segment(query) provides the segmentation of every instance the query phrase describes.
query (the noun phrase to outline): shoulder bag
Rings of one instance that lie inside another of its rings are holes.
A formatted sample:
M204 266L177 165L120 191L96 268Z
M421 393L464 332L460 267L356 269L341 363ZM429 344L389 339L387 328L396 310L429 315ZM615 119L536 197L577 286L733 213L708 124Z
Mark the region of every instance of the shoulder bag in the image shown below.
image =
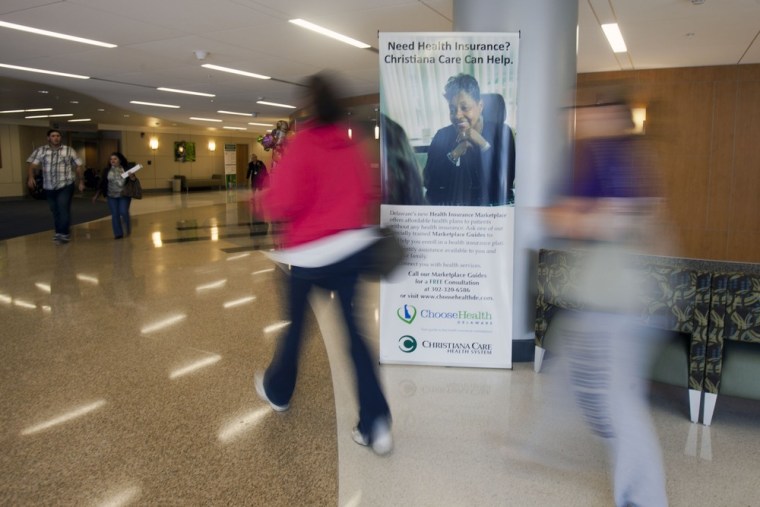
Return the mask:
M136 199L142 199L142 188L139 180L136 176L135 179L127 178L125 181L124 186L122 192L122 196L126 197L130 197Z

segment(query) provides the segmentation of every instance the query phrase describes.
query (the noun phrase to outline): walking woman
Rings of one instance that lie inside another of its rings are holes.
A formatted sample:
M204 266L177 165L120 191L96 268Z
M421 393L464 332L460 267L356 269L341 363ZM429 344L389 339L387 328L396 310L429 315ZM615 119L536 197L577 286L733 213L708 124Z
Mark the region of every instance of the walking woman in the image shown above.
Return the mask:
M124 155L119 152L115 152L110 155L109 164L101 173L96 193L93 199L94 203L100 195L106 196L112 219L112 226L115 240L123 238L125 234L129 236L131 232L131 225L129 211L132 197L122 196L126 180L122 174L127 170L128 162ZM137 177L133 173L128 176L129 179L133 180Z
M360 146L349 138L342 123L344 116L333 81L325 73L309 77L307 89L314 117L305 123L290 143L276 171L272 173L269 188L253 194L252 207L257 214L262 213L266 220L283 222L281 261L291 266L288 287L288 305L291 323L285 335L278 341L277 350L266 371L255 375L255 386L258 394L277 411L287 411L295 389L308 294L315 285L335 292L339 299L347 330L346 345L354 366L355 384L359 407L359 418L352 436L356 443L370 447L377 454L388 454L392 447L390 411L379 382L376 363L362 336L353 311L357 280L365 262L364 249L378 238L364 226L370 222L371 212L377 204L378 197L370 167Z

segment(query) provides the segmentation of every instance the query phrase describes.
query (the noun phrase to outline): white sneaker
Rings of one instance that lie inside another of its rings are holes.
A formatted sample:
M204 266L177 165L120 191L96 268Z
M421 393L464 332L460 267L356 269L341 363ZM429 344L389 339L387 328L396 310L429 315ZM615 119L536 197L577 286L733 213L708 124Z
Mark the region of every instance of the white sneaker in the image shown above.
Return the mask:
M393 441L389 423L387 419L381 418L374 423L372 428L371 439L361 433L357 427L352 428L352 439L358 444L364 446L370 446L374 453L381 456L390 453L393 447Z
M278 412L283 412L289 410L289 404L282 405L278 405L274 403L270 400L266 394L263 383L264 379L264 374L261 372L256 372L254 376L254 384L257 395L264 401L268 402L272 409Z

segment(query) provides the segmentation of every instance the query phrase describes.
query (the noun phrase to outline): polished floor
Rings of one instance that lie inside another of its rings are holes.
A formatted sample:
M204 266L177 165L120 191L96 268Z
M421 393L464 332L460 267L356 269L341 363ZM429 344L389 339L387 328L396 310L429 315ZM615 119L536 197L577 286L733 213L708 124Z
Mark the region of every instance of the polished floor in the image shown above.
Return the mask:
M265 367L284 325L278 269L261 251L271 248L271 239L251 219L247 208L248 190L152 195L132 203L133 236L114 241L109 218L74 226L70 245L53 245L51 231L0 242L0 402L0 506L242 505L283 506L608 506L613 504L604 446L586 430L560 383L549 373L534 374L531 364L517 363L511 371L382 365L381 374L394 417L395 448L391 456L378 457L352 441L350 431L356 419L356 405L335 304L329 293L313 293L302 367L291 410L279 415L257 398L252 387L253 371ZM689 422L687 393L677 387L654 385L651 408L665 458L669 501L672 506L759 506L760 403L720 396L711 428ZM367 283L357 304L376 352L378 286Z

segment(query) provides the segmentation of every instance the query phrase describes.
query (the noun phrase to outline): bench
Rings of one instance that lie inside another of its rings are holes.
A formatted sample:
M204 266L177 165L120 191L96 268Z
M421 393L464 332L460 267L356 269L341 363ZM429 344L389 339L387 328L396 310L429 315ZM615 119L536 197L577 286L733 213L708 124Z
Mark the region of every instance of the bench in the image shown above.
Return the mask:
M190 179L183 175L175 175L174 178L181 180L181 189L187 191L191 188L213 188L215 187L220 190L225 186L225 182L224 175L220 174L214 174L209 178L194 178Z
M641 286L638 292L644 297L640 319L641 324L667 331L672 335L660 350L650 375L652 380L688 388L691 420L697 422L704 392L703 424L710 426L719 393L760 401L760 264L665 257L631 255L631 267L639 270ZM570 296L578 280L577 264L584 252L543 249L539 252L535 330L536 356L534 368L538 373L546 350L552 346L551 320L560 311L584 310Z

